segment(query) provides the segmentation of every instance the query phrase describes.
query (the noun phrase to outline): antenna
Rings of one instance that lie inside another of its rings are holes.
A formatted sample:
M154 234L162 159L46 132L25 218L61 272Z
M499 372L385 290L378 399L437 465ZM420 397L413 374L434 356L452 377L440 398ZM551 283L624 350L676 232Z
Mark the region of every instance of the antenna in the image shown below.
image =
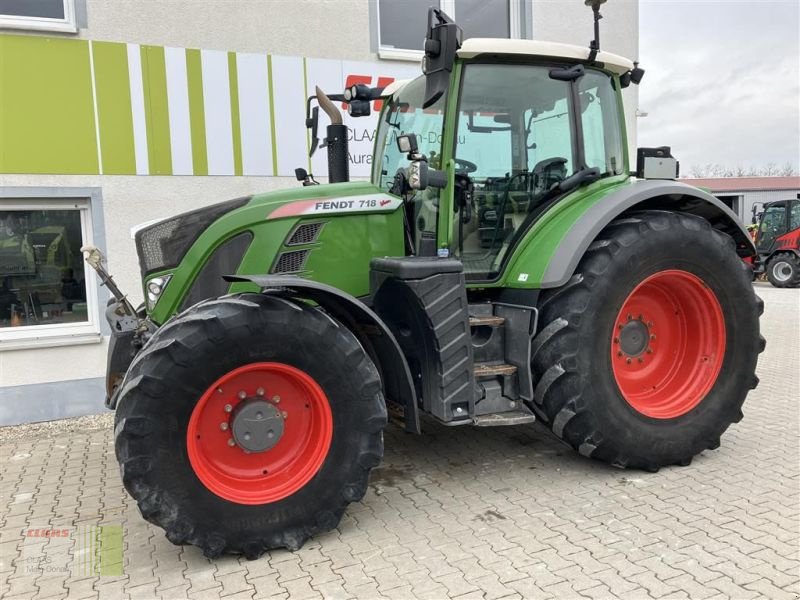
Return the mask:
M585 6L591 6L594 18L594 39L590 41L590 53L588 59L590 63L594 62L600 49L600 44L599 21L603 18L599 11L600 5L605 3L608 0L585 0Z

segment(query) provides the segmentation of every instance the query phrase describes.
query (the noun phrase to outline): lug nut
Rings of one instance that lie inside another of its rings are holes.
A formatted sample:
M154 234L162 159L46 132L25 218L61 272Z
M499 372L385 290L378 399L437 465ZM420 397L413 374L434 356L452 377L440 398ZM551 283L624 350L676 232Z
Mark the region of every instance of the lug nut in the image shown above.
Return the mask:
M653 327L653 323L652 321L648 321L647 324L648 327Z
M239 391L237 395L240 400L244 400L246 397L247 396L245 391Z
M623 356L623 352L622 351L618 351L617 354L617 356L621 357Z
M645 360L641 357L639 357L638 360L639 363L643 363L644 361Z
M276 395L272 397L272 401L275 403L280 403L280 396Z
M224 422L221 422L220 424L220 428L223 432L224 431L228 430L228 423Z
M631 314L628 314L627 316L627 320L630 321L633 319Z
M257 396L264 396L265 392L264 388L260 387L259 387L256 392Z
M217 388L217 392L219 393L223 393L223 389L220 387L221 388Z
M232 411L232 407L230 404L226 404L224 407L224 411L228 413L229 413Z
M227 441L228 446L232 447L235 446L235 442L233 438L229 438L228 443Z
M655 341L656 339L656 338L655 334L651 334L650 337L651 340Z
M613 341L615 344L619 343L619 339L620 338L614 337Z
M631 364L632 363L632 359L631 358L627 358L626 361L627 364Z
M646 351L648 354L652 354L653 352L652 348L647 347Z
M283 418L286 419L288 417L288 413L286 411L282 411L282 413L281 413Z

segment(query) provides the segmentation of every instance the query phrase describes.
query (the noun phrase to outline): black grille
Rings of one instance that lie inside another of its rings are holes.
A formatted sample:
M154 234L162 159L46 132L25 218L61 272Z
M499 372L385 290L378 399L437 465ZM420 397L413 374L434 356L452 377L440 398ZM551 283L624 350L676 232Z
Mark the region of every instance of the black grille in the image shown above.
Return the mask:
M291 235L286 243L287 246L303 245L312 243L316 241L323 226L323 223L307 223L298 226Z
M251 198L248 196L213 205L208 207L181 214L171 219L157 223L137 232L135 238L143 278L152 273L177 266L190 248L206 228L223 215L246 204Z
M303 271L310 250L295 250L281 253L278 258L271 272L274 273L294 273Z
M244 232L226 241L215 250L204 265L193 282L181 305L181 311L205 299L218 297L227 293L230 284L224 280L222 276L235 274L254 236L249 232Z

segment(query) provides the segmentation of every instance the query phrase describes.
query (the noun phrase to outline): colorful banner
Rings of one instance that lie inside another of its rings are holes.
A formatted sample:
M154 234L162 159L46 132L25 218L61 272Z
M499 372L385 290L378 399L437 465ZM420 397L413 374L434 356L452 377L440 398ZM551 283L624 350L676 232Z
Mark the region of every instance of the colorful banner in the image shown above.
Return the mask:
M371 63L82 40L8 35L0 35L0 173L147 175L213 175L292 176L296 167L310 168L316 176L327 176L326 152L319 148L312 159L308 159L309 139L304 121L306 99L318 84L327 93L342 93L346 84L361 83L383 87L396 79L416 78L421 72L417 64L391 62ZM369 177L377 116L381 102L376 100L370 117L351 119L342 111L352 130L350 144L351 176ZM319 138L325 135L326 116L320 112Z

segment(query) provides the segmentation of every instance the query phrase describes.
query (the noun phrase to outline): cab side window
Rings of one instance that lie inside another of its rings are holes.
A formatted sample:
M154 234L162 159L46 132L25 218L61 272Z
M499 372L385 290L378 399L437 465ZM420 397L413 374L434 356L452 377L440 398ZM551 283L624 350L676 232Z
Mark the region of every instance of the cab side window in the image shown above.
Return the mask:
M794 230L800 228L800 199L791 203L790 215L790 219L789 230Z

